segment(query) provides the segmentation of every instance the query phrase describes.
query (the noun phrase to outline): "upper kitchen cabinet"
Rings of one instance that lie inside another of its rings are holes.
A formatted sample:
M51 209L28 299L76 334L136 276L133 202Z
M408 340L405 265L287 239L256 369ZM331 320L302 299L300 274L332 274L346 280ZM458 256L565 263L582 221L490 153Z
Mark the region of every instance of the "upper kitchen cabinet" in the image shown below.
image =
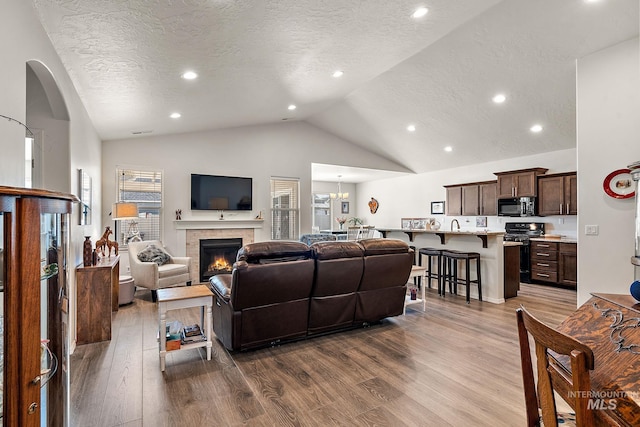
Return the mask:
M446 214L450 216L462 215L462 185L456 185L454 186L445 186L446 190Z
M497 176L497 199L521 197L535 197L537 194L537 177L546 173L548 169L544 168L533 168L527 169L493 173Z
M495 181L488 182L479 184L479 190L480 200L479 204L480 210L480 215L491 216L497 215L497 182Z
M447 197L446 205L447 209L447 215L453 216L456 215L468 216L483 215L497 215L496 181L489 181L487 182L471 183L445 186Z
M569 173L555 174L538 178L538 196L539 215L543 216L554 215L577 215L577 175L574 171Z

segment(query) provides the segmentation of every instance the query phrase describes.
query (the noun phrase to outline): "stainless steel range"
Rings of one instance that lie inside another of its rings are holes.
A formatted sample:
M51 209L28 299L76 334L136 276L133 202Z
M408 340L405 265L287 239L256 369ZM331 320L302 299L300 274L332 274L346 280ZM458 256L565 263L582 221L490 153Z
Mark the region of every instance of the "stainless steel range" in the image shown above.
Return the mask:
M530 238L544 236L545 223L521 222L505 223L505 232L504 241L512 241L521 242L522 246L520 248L520 282L527 283L531 283L531 277L530 242Z

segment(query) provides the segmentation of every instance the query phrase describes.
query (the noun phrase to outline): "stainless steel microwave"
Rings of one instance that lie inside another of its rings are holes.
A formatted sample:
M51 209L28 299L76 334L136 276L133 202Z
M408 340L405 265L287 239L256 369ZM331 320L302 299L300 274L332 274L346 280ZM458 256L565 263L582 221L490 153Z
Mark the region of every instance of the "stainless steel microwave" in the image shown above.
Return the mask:
M504 216L520 217L529 216L536 216L536 199L533 197L522 197L518 198L498 199L498 216Z

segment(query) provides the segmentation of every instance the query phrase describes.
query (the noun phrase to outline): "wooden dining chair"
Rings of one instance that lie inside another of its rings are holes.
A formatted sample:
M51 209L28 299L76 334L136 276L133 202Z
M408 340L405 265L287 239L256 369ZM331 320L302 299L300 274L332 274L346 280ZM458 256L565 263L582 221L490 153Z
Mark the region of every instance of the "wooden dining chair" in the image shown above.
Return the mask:
M558 426L558 416L554 395L554 390L575 410L576 426L595 426L593 410L588 406L591 391L590 372L594 367L594 355L590 348L577 340L542 323L522 306L516 310L527 419L527 427L540 426L542 421L545 427ZM529 341L529 334L534 338L538 380L536 391ZM571 371L566 370L555 357L560 359L564 356L570 360Z

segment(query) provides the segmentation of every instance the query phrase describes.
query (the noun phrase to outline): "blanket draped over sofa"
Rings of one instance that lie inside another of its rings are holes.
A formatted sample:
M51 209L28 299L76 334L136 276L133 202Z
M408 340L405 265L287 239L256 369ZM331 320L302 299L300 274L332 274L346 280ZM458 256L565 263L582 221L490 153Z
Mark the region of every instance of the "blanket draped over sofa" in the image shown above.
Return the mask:
M359 241L336 241L318 242L309 246L301 242L285 241L272 241L249 244L240 249L232 273L213 276L210 280L210 286L215 296L213 311L214 332L228 350L245 350L344 329L359 327L402 314L407 283L414 257L413 251L404 241L392 239L366 239Z

